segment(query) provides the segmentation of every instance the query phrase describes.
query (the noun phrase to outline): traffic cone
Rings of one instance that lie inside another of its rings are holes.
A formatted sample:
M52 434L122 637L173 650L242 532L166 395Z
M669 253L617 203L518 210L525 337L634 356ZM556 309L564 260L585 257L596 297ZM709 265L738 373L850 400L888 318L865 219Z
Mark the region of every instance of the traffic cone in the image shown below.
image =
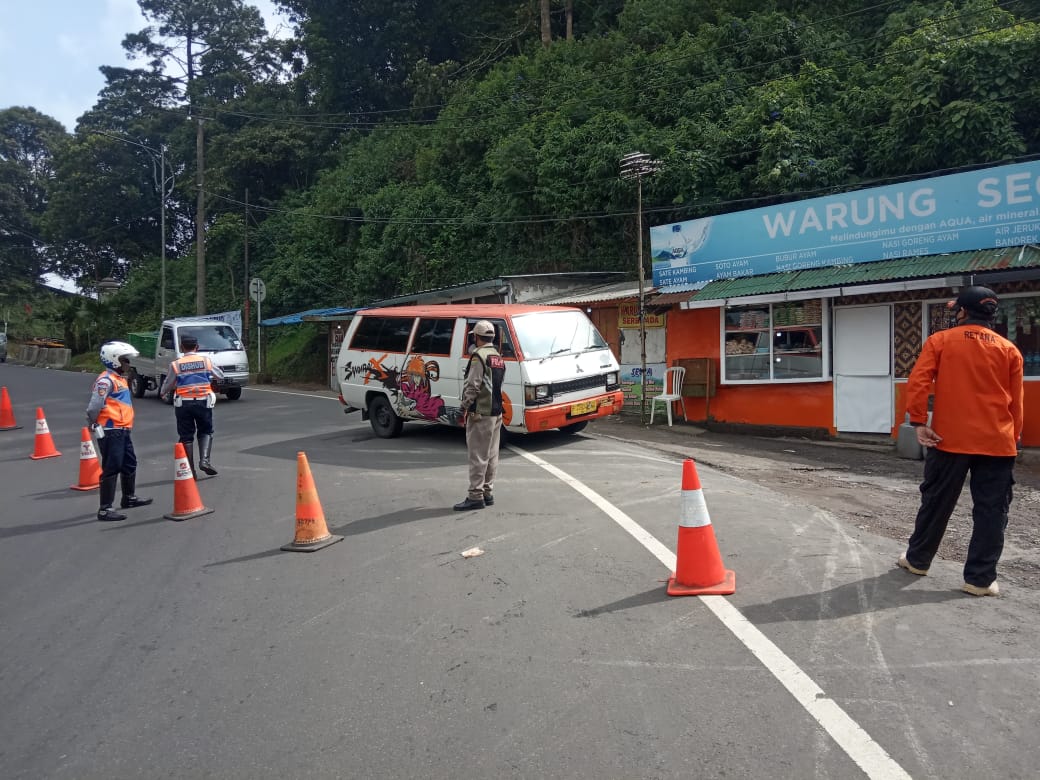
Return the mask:
M181 521L212 513L214 510L203 505L187 456L184 446L180 441L175 444L174 511L163 516L167 519Z
M735 572L724 569L694 461L688 458L683 464L682 496L678 534L676 571L668 581L667 592L670 596L705 595L729 595L735 592Z
M55 447L46 421L42 407L37 407L36 414L36 424L35 431L34 452L29 456L33 459L41 459L60 456L62 454Z
M292 543L281 546L281 550L289 551L310 552L316 551L342 540L343 536L335 536L330 534L305 453L298 451L297 458L296 519L295 537Z
M19 429L23 426L17 425L13 412L12 406L6 385L0 391L0 431Z
M81 434L79 477L79 484L70 486L72 490L86 491L99 489L101 469L88 428L83 427Z

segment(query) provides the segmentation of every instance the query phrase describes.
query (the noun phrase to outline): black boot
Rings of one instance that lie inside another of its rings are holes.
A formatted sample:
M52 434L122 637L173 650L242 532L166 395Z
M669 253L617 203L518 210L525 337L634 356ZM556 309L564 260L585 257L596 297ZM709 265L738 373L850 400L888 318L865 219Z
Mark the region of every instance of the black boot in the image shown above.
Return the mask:
M115 497L118 475L101 478L99 485L99 495L100 507L96 517L100 521L118 521L125 520L126 516L112 509L112 504Z
M130 475L122 474L122 494L121 507L125 509L143 506L151 504L153 500L150 498L140 498L135 495L135 489L136 475Z
M210 464L210 458L212 446L212 435L199 435L198 439L200 452L199 467L206 474L212 476L219 472Z
M193 479L197 479L197 475L195 470L194 457L194 442L188 442L186 443L182 443L184 448L187 459L192 473Z

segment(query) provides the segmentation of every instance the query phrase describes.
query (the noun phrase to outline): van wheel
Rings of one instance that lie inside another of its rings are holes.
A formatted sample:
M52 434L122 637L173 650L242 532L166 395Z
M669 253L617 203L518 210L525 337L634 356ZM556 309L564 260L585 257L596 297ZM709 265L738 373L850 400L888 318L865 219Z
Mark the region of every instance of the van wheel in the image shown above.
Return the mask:
M147 387L147 382L135 371L133 371L129 382L131 392L135 398L140 398L144 397Z
M227 390L225 394L228 400L232 401L240 399L242 392L242 388L235 387Z
M370 422L374 433L381 438L395 438L400 434L403 427L403 421L395 414L391 405L384 395L375 395L369 403L368 410Z
M588 424L588 419L559 428L560 432L569 435L575 434L580 432L586 428Z

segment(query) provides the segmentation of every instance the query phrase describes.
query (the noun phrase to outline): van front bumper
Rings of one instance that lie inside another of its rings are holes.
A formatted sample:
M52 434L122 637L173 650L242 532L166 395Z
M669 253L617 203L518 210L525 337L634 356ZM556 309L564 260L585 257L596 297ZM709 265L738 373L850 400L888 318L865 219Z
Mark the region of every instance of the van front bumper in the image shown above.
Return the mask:
M223 380L211 382L211 384L215 392L221 392L226 389L236 387L243 387L248 384L249 374L225 374Z
M620 413L624 400L624 395L621 389L587 399L564 403L557 403L547 406L528 409L525 414L525 427L531 432L550 430L609 415Z

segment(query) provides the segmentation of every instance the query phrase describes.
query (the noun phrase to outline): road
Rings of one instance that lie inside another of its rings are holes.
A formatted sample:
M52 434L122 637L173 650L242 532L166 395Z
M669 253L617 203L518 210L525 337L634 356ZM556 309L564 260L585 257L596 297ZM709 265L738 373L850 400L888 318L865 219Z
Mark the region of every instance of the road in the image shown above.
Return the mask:
M173 507L173 411L150 397L137 401L138 493L157 500L118 525L95 522L96 494L75 492L79 435L92 376L4 365L0 369L22 430L0 432L0 488L5 499L0 526L0 699L0 776L7 778L299 777L388 778L1031 777L1040 761L1039 594L1025 587L995 600L960 595L958 563L940 560L928 578L915 578L891 566L903 543L850 525L833 513L707 464L698 469L724 564L736 572L737 592L730 597L668 598L664 590L674 557L680 490L681 456L600 435L528 437L504 450L495 507L463 514L449 510L464 492L465 450L461 431L409 426L399 440L382 440L326 396L249 388L240 401L217 404L214 456L220 475L197 483L210 515L179 523L162 519ZM313 554L282 552L294 532L296 456L306 451L330 530L345 540ZM61 457L32 461L34 407L42 406Z

